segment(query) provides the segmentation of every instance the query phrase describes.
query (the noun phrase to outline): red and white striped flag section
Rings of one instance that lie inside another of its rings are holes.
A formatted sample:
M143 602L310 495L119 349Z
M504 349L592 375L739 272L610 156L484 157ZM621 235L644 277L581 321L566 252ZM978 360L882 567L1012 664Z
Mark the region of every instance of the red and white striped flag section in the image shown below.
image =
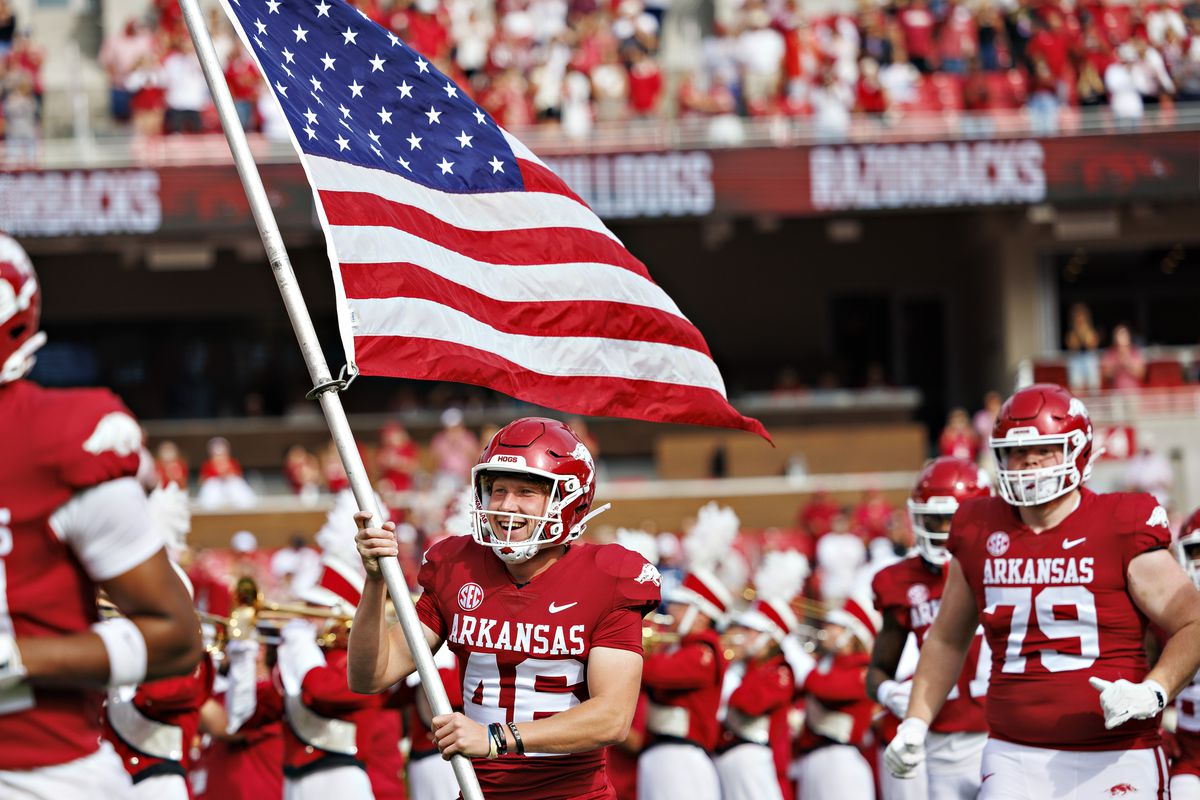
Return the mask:
M229 0L226 10L279 100L312 186L327 238L339 303L339 321L347 358L362 374L460 382L489 387L525 401L571 413L739 428L769 438L760 422L737 413L726 400L723 381L701 334L584 202L536 156L488 116L461 89L395 36L340 0Z

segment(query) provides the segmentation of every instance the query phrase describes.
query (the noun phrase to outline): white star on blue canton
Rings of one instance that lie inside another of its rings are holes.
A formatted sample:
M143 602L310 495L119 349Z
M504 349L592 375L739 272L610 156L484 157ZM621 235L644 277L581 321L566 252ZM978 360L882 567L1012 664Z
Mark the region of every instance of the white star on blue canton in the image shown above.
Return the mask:
M310 76L310 82L313 87L313 91L322 91L322 85L320 81L313 76Z
M376 155L382 158L384 157L382 153L379 148L374 145L373 144L370 148Z
M344 40L343 44L355 44L358 33L354 31L348 26L345 32L341 34Z
M415 63L421 73L425 73L429 71L428 68L428 63L423 60L424 59L419 58Z
M303 115L310 126L311 125L319 125L318 117L310 108L306 108L306 111Z
M279 13L278 9L281 4L278 0L267 0L266 6L267 5L270 13L278 14Z
M461 131L459 137L455 137L460 144L460 148L472 147L471 142L474 137L465 134L465 131Z
M447 94L449 98L453 98L457 96L457 88L451 82L447 82L447 83L443 89Z
M294 54L285 47L281 52L285 59L288 64L294 63Z
M385 107L381 106L381 111L376 113L381 119L381 124L391 124L392 112L387 111Z
M406 140L410 145L410 151L416 149L421 149L421 143L422 139L416 136L415 132L410 134L410 137Z
M373 132L374 131L368 130L368 137L376 144L380 144L380 135Z
M395 88L400 91L402 98L411 98L412 88L406 81L402 81L402 83Z
M314 7L317 12L317 17L319 18L323 16L328 18L330 6L322 0L322 2Z
M265 35L267 31L267 26L258 19L257 18L254 24L256 28L259 35Z
M324 56L321 60L324 65L324 69L327 71L333 69L336 59L330 57L327 51Z
M493 156L493 159L488 163L493 169L493 174L499 173L503 173L503 164L497 157Z
M283 86L280 82L276 82L275 85L276 90L284 97L287 98L287 87Z
M260 49L265 49L265 46L261 40L256 36L252 39Z
M478 124L486 124L486 117L480 108L476 108L474 112L473 112Z
M352 93L352 97L362 97L363 85L358 84L356 79L348 87Z
M383 66L386 62L377 53L374 59L372 59L368 62L372 65L372 72L377 71L383 71Z
M401 157L397 157L397 163L407 170L411 172L410 162L406 161Z
M352 118L350 111L343 106L344 105L339 104L338 109L342 114L344 118Z
M341 151L349 150L349 141L340 135L335 141L338 145Z
M400 39L392 32L388 32L387 35L389 39L391 47L401 43Z
M437 111L431 104L430 110L425 113L429 121L429 124L440 124L440 116L442 112Z
M442 175L452 174L452 168L455 162L449 162L444 156L442 160L437 166L442 170Z
M311 127L307 126L302 129L308 136L309 140L312 140L317 138L314 130Z
M296 28L293 32L295 34L297 42L302 41L307 41L306 38L308 31L304 29L298 24Z

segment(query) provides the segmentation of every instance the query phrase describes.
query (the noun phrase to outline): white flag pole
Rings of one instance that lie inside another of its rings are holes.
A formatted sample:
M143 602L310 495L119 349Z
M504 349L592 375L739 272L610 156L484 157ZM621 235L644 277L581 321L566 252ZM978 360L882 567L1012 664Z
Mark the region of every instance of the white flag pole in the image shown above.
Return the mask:
M197 0L178 0L195 47L263 243L314 386L308 395L319 401L360 510L371 512L376 523L383 518L338 394L348 383L332 377L295 276L276 222ZM422 686L435 715L449 714L452 710L397 559L391 557L378 560L400 625L414 658ZM484 800L470 760L460 754L450 759L464 800Z

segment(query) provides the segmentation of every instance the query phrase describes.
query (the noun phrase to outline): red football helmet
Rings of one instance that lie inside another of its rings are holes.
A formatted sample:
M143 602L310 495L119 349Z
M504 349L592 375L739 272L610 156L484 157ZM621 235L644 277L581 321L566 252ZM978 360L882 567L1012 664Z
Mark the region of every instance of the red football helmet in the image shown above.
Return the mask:
M988 475L972 461L956 457L944 456L930 461L925 465L907 502L909 517L919 553L928 562L939 566L948 563L951 557L945 545L949 535L949 520L957 510L961 501L973 497L990 496L992 492Z
M1040 505L1073 491L1091 476L1093 430L1087 410L1083 403L1064 388L1053 384L1035 384L1017 392L1005 401L998 413L990 442L997 461L1000 494L1010 504L1020 506ZM1020 470L1007 469L1008 451L1014 447L1027 447L1039 445L1058 446L1062 448L1062 462L1049 467Z
M1179 537L1175 545L1176 554L1181 564L1195 585L1200 589L1200 508L1198 508L1185 520L1180 529Z
M41 299L40 288L31 261L21 246L10 236L0 232L0 384L17 380L25 376L34 365L34 354L46 341L45 334L38 330Z
M567 544L582 535L589 519L607 509L607 505L590 511L595 492L595 466L588 448L565 423L553 419L532 417L515 420L495 434L472 471L474 506L472 517L472 536L478 543L492 548L502 560L513 563L531 559L543 545ZM542 515L513 514L488 509L492 479L505 474L530 477L550 481L550 494ZM525 520L534 529L529 539L510 543L504 524L493 525L493 518Z

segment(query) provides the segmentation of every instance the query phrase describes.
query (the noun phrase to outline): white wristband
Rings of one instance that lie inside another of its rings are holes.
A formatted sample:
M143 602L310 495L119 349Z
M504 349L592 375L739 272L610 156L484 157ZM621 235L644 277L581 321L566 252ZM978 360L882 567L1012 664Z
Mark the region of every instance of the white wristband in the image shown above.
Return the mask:
M142 633L131 620L121 617L116 617L96 623L90 628L102 639L109 659L109 677L108 686L115 687L141 684L145 680L147 668L147 647Z
M884 681L877 687L876 698L879 703L886 707L889 703L890 696L900 685L896 680L889 679Z

